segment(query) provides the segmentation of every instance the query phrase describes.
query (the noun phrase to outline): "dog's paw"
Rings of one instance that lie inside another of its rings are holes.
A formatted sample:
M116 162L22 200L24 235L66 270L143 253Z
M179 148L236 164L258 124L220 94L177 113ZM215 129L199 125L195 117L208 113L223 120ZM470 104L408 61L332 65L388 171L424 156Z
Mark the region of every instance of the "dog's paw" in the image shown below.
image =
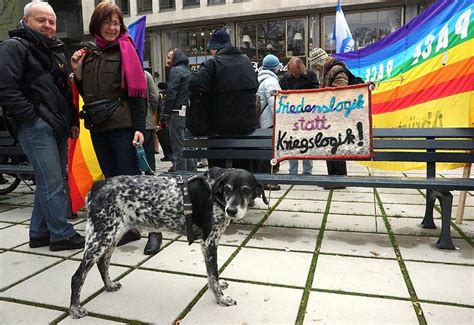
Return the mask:
M88 312L83 307L79 306L71 306L69 310L69 314L70 314L72 318L76 319L84 317L88 315Z
M219 280L219 284L218 285L220 290L224 290L228 288L229 286L229 284L224 280Z
M121 284L117 281L116 282L112 282L110 285L105 287L105 290L111 292L113 292L119 290L121 288Z
M223 296L218 299L217 303L222 306L232 306L237 305L237 303L232 297L228 296Z

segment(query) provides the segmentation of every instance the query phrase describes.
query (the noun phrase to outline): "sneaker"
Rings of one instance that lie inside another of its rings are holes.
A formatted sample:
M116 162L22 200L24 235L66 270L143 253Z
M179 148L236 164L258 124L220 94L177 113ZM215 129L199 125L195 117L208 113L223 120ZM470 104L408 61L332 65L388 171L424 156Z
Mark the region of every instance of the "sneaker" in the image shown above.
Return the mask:
M29 247L32 248L36 248L48 246L50 245L50 241L49 234L48 236L32 237L30 237L29 242Z
M50 242L50 251L59 251L66 250L79 249L84 248L85 240L84 236L81 235L77 233L75 235L68 239L60 240L61 241Z
M117 245L117 247L120 246L127 244L127 243L141 239L141 236L139 232L135 230L130 230L126 232L119 241Z
M277 184L265 184L264 187L265 190L269 190L276 191L280 190L282 188Z

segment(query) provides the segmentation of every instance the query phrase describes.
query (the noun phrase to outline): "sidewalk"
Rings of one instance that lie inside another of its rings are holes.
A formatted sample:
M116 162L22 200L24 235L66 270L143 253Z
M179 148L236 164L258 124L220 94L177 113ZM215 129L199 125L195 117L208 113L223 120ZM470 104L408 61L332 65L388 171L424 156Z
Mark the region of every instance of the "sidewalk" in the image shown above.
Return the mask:
M82 256L82 251L50 252L48 248L30 249L28 245L28 225L33 202L33 192L24 185L9 195L0 197L0 323L5 324L45 324L50 322L64 324L99 324L140 322L147 323L170 324L178 320L182 324L264 324L325 323L474 324L474 193L468 193L463 225L454 224L454 218L457 206L453 206L452 236L457 249L453 251L439 250L435 247L440 227L439 211L435 211L437 230L426 230L419 226L426 207L422 191L397 189L376 189L348 188L344 190L328 191L318 187L282 186L282 190L271 193L269 210L259 198L256 205L241 222L229 226L220 243L218 257L221 275L230 284L225 293L237 300L238 306L220 307L208 290L204 263L199 244L187 245L186 238L165 232L162 249L155 257L142 255L147 233L140 241L117 248L112 258L111 277L121 279L122 288L116 292L103 292L101 279L96 266L91 270L83 288L81 299L90 316L79 320L71 319L68 315L70 280ZM350 174L367 175L368 169L350 161L347 166ZM76 229L84 232L85 212L80 212L81 218L74 221ZM314 164L313 173L326 173L325 163L319 161ZM441 172L448 177L461 177L462 169ZM166 171L171 164L158 162L158 171ZM454 205L458 202L458 192L454 192ZM377 171L378 174L401 174ZM287 171L287 162L281 168ZM408 174L423 174L419 171Z

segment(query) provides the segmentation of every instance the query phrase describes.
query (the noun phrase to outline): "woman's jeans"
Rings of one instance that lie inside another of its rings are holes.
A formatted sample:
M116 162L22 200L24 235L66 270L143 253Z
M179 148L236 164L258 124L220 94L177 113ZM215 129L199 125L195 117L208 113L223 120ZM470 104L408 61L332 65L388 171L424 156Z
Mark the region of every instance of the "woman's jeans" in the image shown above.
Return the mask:
M36 184L34 203L30 225L29 237L40 237L49 235L51 241L56 241L68 239L76 234L71 224L67 222L66 218L69 207L69 198L66 191L67 185L66 175L67 153L67 140L66 135L60 137L55 134L53 130L47 122L40 118L35 123L25 122L18 127L18 137L24 151L31 163L35 172Z
M130 128L126 129L118 129L101 132L91 132L91 137L94 149L101 169L105 178L121 175L140 175L141 173L137 165L136 150L132 143L133 137L135 132Z
M302 160L303 164L303 174L308 175L312 174L313 162L312 160ZM298 162L301 160L289 160L289 173L293 175L299 174L298 173Z

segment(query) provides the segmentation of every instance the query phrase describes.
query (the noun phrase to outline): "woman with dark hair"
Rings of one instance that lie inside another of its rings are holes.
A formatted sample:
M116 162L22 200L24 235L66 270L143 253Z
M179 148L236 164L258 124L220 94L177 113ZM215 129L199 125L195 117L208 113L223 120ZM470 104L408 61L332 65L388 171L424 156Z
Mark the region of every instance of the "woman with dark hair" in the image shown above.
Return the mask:
M140 174L135 155L135 143L144 143L146 112L147 82L133 42L127 32L127 28L124 24L122 11L115 3L102 2L97 5L92 15L89 26L90 33L95 39L94 43L90 42L86 47L75 52L71 59L71 64L75 77L76 84L84 100L83 114L85 125L90 131L93 145L101 170L106 178L121 175L136 175ZM141 238L139 232L130 230L122 238L119 245ZM154 253L159 242L156 237L162 234L150 234L148 242L156 244L150 249ZM144 252L151 252L147 246Z

